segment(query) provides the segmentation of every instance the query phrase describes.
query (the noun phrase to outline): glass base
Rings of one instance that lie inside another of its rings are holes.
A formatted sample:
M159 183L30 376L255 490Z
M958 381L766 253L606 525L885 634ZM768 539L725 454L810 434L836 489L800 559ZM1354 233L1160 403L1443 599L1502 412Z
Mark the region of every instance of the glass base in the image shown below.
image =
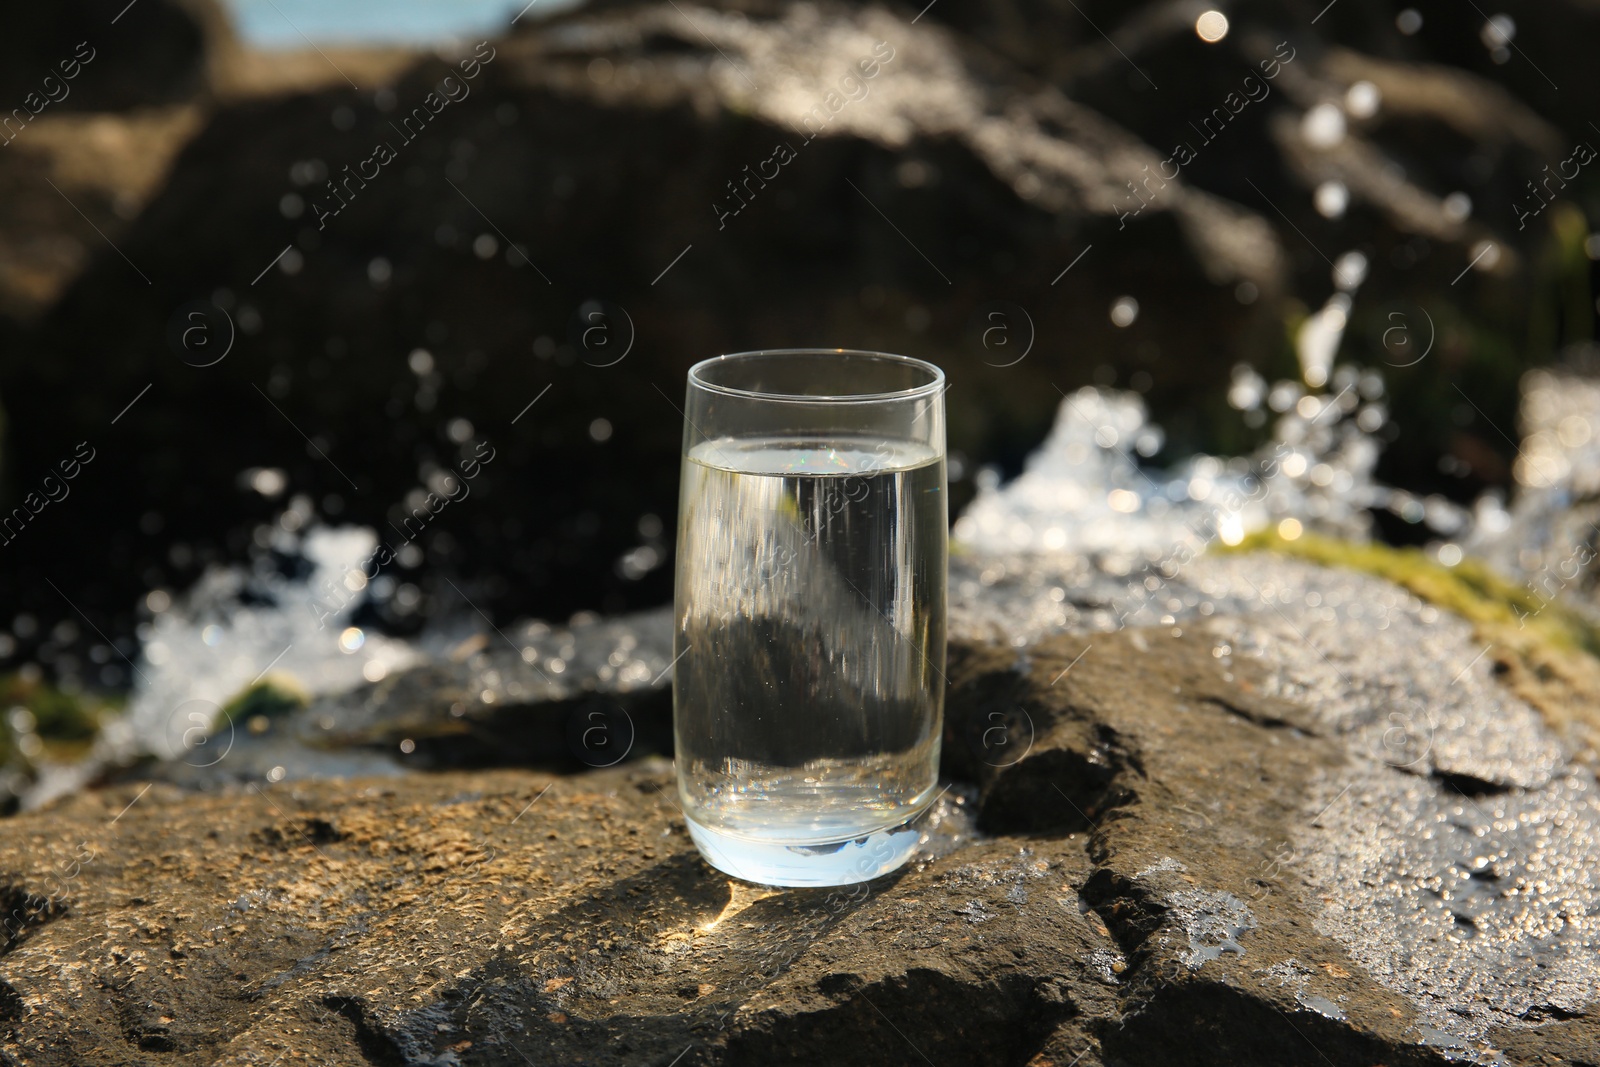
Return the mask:
M861 836L833 842L789 845L720 833L686 816L689 833L702 856L715 868L734 877L754 883L782 887L822 887L855 884L884 875L902 866L915 850L922 836L919 823L930 808L926 807L902 823Z

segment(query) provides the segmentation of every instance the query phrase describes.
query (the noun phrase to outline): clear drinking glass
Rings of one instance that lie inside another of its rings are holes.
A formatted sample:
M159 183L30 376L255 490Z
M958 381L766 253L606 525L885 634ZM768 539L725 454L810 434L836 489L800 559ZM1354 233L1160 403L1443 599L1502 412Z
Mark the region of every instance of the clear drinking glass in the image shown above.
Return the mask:
M919 840L918 818L935 798L944 693L948 527L942 370L921 360L872 352L798 349L729 354L699 363L689 370L677 557L674 700L677 779L690 834L706 859L722 871L753 882L792 886L839 885L867 880L902 865Z

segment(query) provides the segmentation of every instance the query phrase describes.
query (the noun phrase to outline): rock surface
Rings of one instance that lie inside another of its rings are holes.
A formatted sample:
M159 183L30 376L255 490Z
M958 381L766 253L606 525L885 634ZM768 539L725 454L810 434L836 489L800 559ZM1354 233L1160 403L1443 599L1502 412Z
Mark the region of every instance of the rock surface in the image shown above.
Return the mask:
M324 683L309 701L286 699L270 714L226 715L218 703L201 699L182 700L153 686L141 693L128 726L126 745L101 744L96 756L68 774L52 776L24 796L24 806L34 807L104 774L116 780L157 780L200 790L249 781L401 774L414 769L511 766L572 770L615 766L631 756L672 753L671 696L672 635L670 609L659 610L559 627L531 621L472 635L425 658L421 649L401 647L406 666L372 684ZM281 679L285 696L297 690L304 676L286 672L268 676ZM184 679L184 664L156 674L163 683Z
M248 780L196 795L159 782L87 793L0 825L9 937L0 958L5 1053L27 1064L354 1062L384 1063L873 1064L1593 1063L1600 1059L1599 817L1593 773L1571 760L1535 710L1501 687L1467 624L1380 580L1258 554L1195 560L1149 604L1112 611L1129 578L1045 558L960 562L944 766L954 787L939 801L916 863L856 890L776 892L728 880L699 861L687 839L667 766L657 758L559 778L523 771L449 772L350 782ZM1002 641L985 631L998 618L1011 620Z

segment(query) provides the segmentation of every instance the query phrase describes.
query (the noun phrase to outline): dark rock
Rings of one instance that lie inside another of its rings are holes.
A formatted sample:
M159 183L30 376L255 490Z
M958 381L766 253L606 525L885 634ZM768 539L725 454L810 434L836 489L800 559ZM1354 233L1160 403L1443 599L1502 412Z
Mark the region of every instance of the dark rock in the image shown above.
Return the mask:
M495 579L468 585L475 602L499 617L639 608L666 600L680 420L676 407L686 366L713 353L807 339L917 352L972 381L951 394L954 447L982 456L1017 448L1053 414L1051 376L1078 382L1090 369L1028 360L1004 374L968 328L979 306L1001 300L1030 309L1039 338L1113 332L1103 312L1127 281L1104 269L1059 274L1088 241L1115 229L1125 170L1156 159L1136 139L1054 92L1025 90L947 33L879 12L793 10L743 25L718 23L717 46L738 64L794 70L807 93L751 88L669 7L564 20L538 35L501 42L470 88L409 143L395 128L454 65L425 62L394 86L396 110L380 113L367 95L337 90L221 107L179 157L164 187L116 242L152 285L114 254L96 260L26 342L38 353L0 379L6 395L58 396L92 351L103 387L65 407L74 415L33 426L29 406L14 412L17 469L46 469L81 440L115 440L74 494L107 521L96 525L96 557L113 561L74 602L119 605L108 634L132 630L125 606L150 585L187 582L205 560L240 555L248 530L278 506L237 486L241 470L280 466L318 511L389 533L410 529L411 494L486 448L495 451L471 491L416 538L436 568L481 579L483 559L496 559ZM1204 322L1227 334L1247 312L1213 297L1242 280L1271 292L1281 252L1265 220L1178 184L1158 224L1121 236L1143 279L1172 292L1170 351ZM188 366L168 327L182 307L222 291L235 348L215 367ZM870 58L878 40L889 50L869 94L820 127L808 108L837 89L839 56ZM737 218L728 186L784 142L799 155ZM371 156L377 142L392 142L399 156L341 208L324 182ZM69 557L81 526L44 515L15 552ZM163 543L187 546L186 567L152 554L139 521L149 515ZM581 310L598 297L610 308L604 351ZM54 609L57 595L42 582L17 598ZM653 565L618 569L623 555L644 546ZM1172 367L1198 386L1206 372L1186 358ZM193 440L205 440L203 474L185 457ZM151 382L150 392L111 430L109 421ZM988 400L996 389L1016 401L1001 418ZM447 435L456 418L475 430L466 445ZM356 117L346 133L328 120L341 107ZM116 321L119 344L107 345L96 324ZM268 266L290 244L292 275ZM301 214L284 219L278 206L292 194ZM431 353L422 372L407 363L416 348Z
M673 660L672 616L668 609L565 627L530 622L469 641L446 658L396 674L374 685L321 699L295 715L286 729L304 745L335 749L370 746L391 750L402 741L412 741L417 765L604 767L635 755L671 753L671 668Z
M414 535L425 553L423 614L456 601L439 577L454 575L495 619L645 608L668 598L681 382L690 362L721 351L809 341L909 351L948 367L951 445L973 462L1015 462L1048 423L1059 393L1105 368L1124 378L1147 374L1174 448L1239 434L1221 398L1231 364L1280 360L1288 291L1328 292L1326 249L1367 248L1382 292L1416 298L1446 287L1475 241L1491 234L1505 246L1485 307L1522 309L1534 244L1517 244L1506 220L1446 218L1441 190L1462 188L1479 204L1500 202L1557 137L1514 98L1478 77L1320 46L1298 8L1266 4L1235 12L1236 30L1216 49L1197 43L1185 8L1138 4L1112 31L1136 63L1156 62L1200 112L1219 101L1288 34L1302 51L1227 137L1140 208L1128 185L1158 165L1194 116L1125 85L1133 70L1069 5L1024 5L980 13L770 4L688 20L668 4L577 11L499 43L469 88L413 138L397 129L454 64L421 59L389 87L395 105L343 87L236 95L161 120L161 158L186 143L169 172L131 153L106 157L83 209L117 246L105 245L41 179L55 157L20 158L13 171L20 213L76 235L77 249L25 274L18 306L33 306L80 259L88 264L50 311L6 342L0 392L12 398L8 461L26 485L87 440L101 451L68 500L42 513L13 545L0 595L49 621L70 613L48 576L113 639L132 639L137 598L153 586L187 586L207 563L247 556L254 528L282 506L242 486L241 472L276 467L317 514L412 538L415 509L481 448L495 449L471 495ZM1377 117L1352 124L1345 148L1311 152L1291 129L1303 111L1360 79L1387 88ZM1309 188L1340 175L1358 202L1341 230L1309 208ZM1398 400L1426 424L1440 380L1428 362ZM189 304L213 300L204 355L183 348ZM1136 330L1111 326L1105 309L1128 293L1144 302ZM1436 254L1421 273L1384 265L1424 237ZM1012 349L986 349L980 327L1003 304ZM1438 444L1408 445L1395 458L1433 479ZM383 141L398 154L371 179L347 178ZM774 179L749 179L782 142L796 153ZM142 145L151 131L111 118L117 137ZM1481 143L1494 146L1484 175L1461 162ZM1372 13L1352 41L1383 51ZM937 21L947 17L988 43L974 46ZM378 606L387 626L417 621ZM1507 379L1474 394L1509 396ZM1012 366L1027 331L1037 344ZM73 560L106 562L82 575ZM879 66L862 82L857 59Z
M1582 874L1600 847L1591 773L1557 742L1532 708L1504 691L1467 625L1370 579L1255 556L1196 560L1162 583L1159 599L1134 595L1144 577L1084 579L1047 559L981 560L985 592L965 601L954 628L968 634L987 615L1012 617L1019 648L967 641L952 658L951 749L997 715L1033 725L1032 735L968 749L967 765L979 780L981 825L994 830L1092 825L1091 854L1102 867L1087 895L1121 903L1130 957L1169 961L1139 975L1233 967L1240 952L1294 931L1312 931L1330 940L1301 943L1249 968L1295 990L1295 1003L1381 1035L1392 995L1411 1003L1410 1040L1480 1051L1561 1013L1588 1019L1596 981L1591 934L1572 927L1571 893L1589 899ZM1149 886L1179 874L1211 890L1208 913ZM1063 614L1114 632L1045 638L1030 622ZM1303 981L1329 962L1343 972L1334 991ZM1116 630L1120 613L1131 622L1167 611L1162 629ZM1358 1012L1365 993L1344 978L1363 974L1385 992ZM1265 981L1239 972L1229 983Z
M1209 635L1136 630L1095 637L1088 655L1082 638L1050 639L1030 651L1031 667L1022 695L1043 726L1032 755L1005 771L984 798L983 824L992 830L1008 829L1014 812L991 798L1007 793L1006 778L1034 776L1030 765L1066 738L1057 724L1075 723L1095 740L1065 744L1109 782L1101 791L1083 789L1079 775L1070 794L1047 772L1034 800L1091 829L1088 849L1098 868L1077 893L1112 933L1130 963L1122 998L1123 1026L1096 1035L1106 1062L1319 1062L1319 1051L1336 1063L1367 1058L1428 1062L1405 1036L1416 1010L1361 972L1341 946L1314 933L1314 915L1293 898L1294 879L1280 854L1304 814L1302 783L1338 772L1345 762L1341 746L1300 735L1286 724L1296 709L1259 696L1260 679L1227 681ZM973 650L964 670L979 671L983 653ZM1029 812L1022 825L1034 826L1039 816ZM997 668L1014 657L997 653Z
M303 706L297 701L270 714L248 714L248 704L270 707L283 696L251 699L262 684L228 705L203 744L189 745L193 738L168 738L178 750L116 768L103 777L111 781L158 781L202 789L252 782L363 776L452 767L537 767L567 771L614 766L626 759L672 752L671 692L672 636L670 611L661 610L558 627L534 620L480 633L376 682L325 694Z
M774 892L716 876L687 843L667 764L657 759L558 779L515 771L450 772L351 782L250 782L196 795L161 784L88 792L0 825L0 864L26 934L0 956L6 1050L30 1063L125 1063L174 1054L196 1062L266 1062L281 1054L400 1063L834 1063L1119 1064L1585 1062L1595 1061L1596 895L1587 875L1600 851L1594 777L1551 742L1536 712L1499 689L1487 661L1475 662L1470 627L1379 581L1266 556L1195 560L1170 587L1182 617L1160 625L1073 634L1029 628L1040 610L1007 583L1049 572L1049 560L986 562L985 603L1018 619L1019 644L975 639L976 604L959 602L948 708L947 768L979 785L947 792L931 817L921 855L898 874L851 890ZM1400 668L1407 689L1439 712L1426 748L1382 741ZM1078 611L1101 580L1082 575L1058 601L1047 578L1030 588L1053 611Z
M224 728L209 738L204 748L173 758L144 757L122 766L108 766L97 774L87 775L92 783L102 785L114 782L161 782L207 792L224 786L266 781L364 777L404 774L407 770L396 748L382 751L355 746L336 751L311 745L276 730L258 735L240 728Z
M11 108L25 108L38 115L50 111L114 111L186 101L196 95L205 85L206 1L186 3L181 0L142 0L131 6L124 0L63 0L57 3L18 8L0 45L0 113L11 114Z

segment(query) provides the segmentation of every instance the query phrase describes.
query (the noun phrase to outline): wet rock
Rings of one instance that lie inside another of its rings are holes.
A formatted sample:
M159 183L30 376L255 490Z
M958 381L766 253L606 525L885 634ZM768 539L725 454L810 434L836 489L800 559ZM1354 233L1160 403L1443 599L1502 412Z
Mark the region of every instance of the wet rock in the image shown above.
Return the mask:
M327 697L296 713L286 725L287 732L307 745L335 749L370 746L390 749L407 741L419 764L611 766L634 754L671 752L670 672L674 654L670 608L563 627L534 622L477 635L434 661L396 674L374 684Z
M629 758L671 752L671 613L664 609L561 627L535 620L479 633L453 644L407 649L407 666L375 683L339 686L271 714L227 713L240 699L218 713L215 722L192 727L176 738L155 737L159 751L109 772L113 780L160 781L209 790L222 784L405 773L412 770L470 766L548 767L567 771L616 765Z
M1192 984L1221 971L1231 999L1242 990L1272 1006L1262 1024L1291 1022L1317 1047L1354 1057L1417 1055L1424 1044L1489 1057L1515 1032L1529 1048L1544 1019L1591 1017L1595 982L1589 871L1600 848L1593 773L1571 761L1534 710L1500 689L1465 623L1392 594L1384 611L1384 583L1260 556L1195 562L1172 592L1202 587L1217 613L1208 619L1192 608L1164 627L1041 639L1020 649L969 644L952 663L951 735L982 781L981 824L991 830L1088 828L1098 869L1085 898L1122 916L1119 937L1142 978L1154 1027L1126 1027L1107 1051L1139 1062L1158 1053L1168 1004L1196 1011L1218 993ZM1240 1059L1264 1054L1230 1026L1212 1037ZM989 721L1012 723L1011 735L981 743ZM1370 1039L1396 1046L1381 1054Z
M1166 470L1145 466L1134 457L1158 449L1162 430L1145 419L1142 401L1130 394L1085 388L1065 397L1056 426L1018 477L1003 485L985 484L953 528L956 629L1023 646L1054 627L1101 629L1271 609L1287 587L1321 621L1389 629L1392 608L1404 605L1429 627L1441 612L1467 618L1480 653L1503 685L1539 711L1562 743L1591 768L1600 767L1600 627L1595 623L1593 494L1597 389L1577 358L1566 371L1531 371L1525 379L1521 487L1509 509L1492 493L1468 509L1385 486L1374 477L1384 388L1375 375L1341 367L1325 395L1302 395L1298 383L1277 383L1299 402L1276 421L1272 438L1248 457L1193 456ZM1396 601L1387 586L1373 586L1368 605L1358 590L1325 587L1330 575L1308 580L1295 571L1259 585L1238 568L1223 568L1202 556L1220 542L1223 549L1262 549L1394 581L1417 599ZM1394 547L1366 540L1381 510L1429 525L1442 539L1426 550ZM1450 708L1473 681L1464 675L1449 686L1430 680L1439 695L1411 700L1387 743L1404 744L1434 716L1419 700ZM1249 373L1235 376L1241 407L1259 402L1267 383ZM1392 686L1414 666L1385 652L1363 654L1371 665L1382 658ZM1361 647L1353 632L1336 641L1341 648ZM1519 713L1482 719L1485 730Z
M284 1055L416 1064L541 1062L1114 1064L1594 1062L1598 972L1593 869L1600 846L1595 780L1476 656L1470 626L1379 580L1258 554L1193 561L1173 583L1177 617L1095 628L1096 601L1118 579L1081 563L987 559L981 595L958 595L945 750L953 785L934 809L918 859L899 874L851 890L776 892L716 875L688 844L667 764L656 759L563 777L497 769L339 782L257 780L195 792L134 783L76 796L0 825L0 859L20 933L0 959L7 1003L3 1048L30 1063L124 1063L175 1053L198 1062L253 1064ZM426 707L434 667L387 692ZM1015 619L1017 642L987 639L983 610ZM417 724L377 716L371 736ZM1434 712L1427 733L1408 715L1415 702ZM539 663L578 631L539 644ZM1077 612L1070 632L1040 612Z
M1062 629L1117 631L1129 626L1204 627L1216 637L1215 655L1263 663L1270 669L1260 692L1299 705L1282 713L1300 729L1346 737L1353 749L1410 772L1451 776L1505 787L1540 786L1550 781L1567 760L1560 741L1544 731L1538 711L1497 684L1497 668L1467 622L1384 580L1262 554L1239 557L1205 555L1180 566L1170 560L1107 559L1106 565L1126 573L1109 573L1083 562L1048 556L980 557L957 561L952 570L952 633L961 639L1008 643L1025 663L1031 643Z
M696 860L670 800L668 775L660 765L552 781L519 771L411 778L408 785L305 783L198 797L160 786L78 798L53 813L62 848L48 845L25 868L4 856L18 891L66 901L0 963L22 1009L7 1021L9 1045L39 1063L92 1061L96 1044L119 1063L158 1049L227 1064L287 1053L339 1061L372 1049L396 1062L509 1062L532 1057L651 1064L695 1048L685 1061L802 1062L856 1056L889 1063L915 1053L869 1000L930 1048L949 1040L979 1063L1008 1063L1044 1036L1039 1028L1109 994L1077 960L1116 950L1060 893L1086 874L1081 849L1069 843L1039 848L1018 841L974 843L955 860L935 858L938 841L916 869L889 883L847 891L779 894L727 881ZM60 988L33 984L51 954L61 963L78 951L54 942L81 922L105 923L103 981L83 972ZM1001 990L983 1009L988 1026L967 1026L955 1013L980 971ZM154 869L133 858L153 848L171 882L146 885ZM992 973L975 960L989 945L1010 961ZM961 803L946 796L939 820L959 823ZM991 917L976 931L962 912L975 904ZM1086 982L1077 1005L1066 996L1074 973ZM1018 886L1034 887L1036 904L1014 904Z
M397 749L382 751L353 747L335 751L306 744L296 738L268 730L258 734L241 727L225 727L213 733L204 744L173 758L142 757L125 765L101 767L71 783L76 788L113 782L161 782L206 792L224 786L259 782L400 775L408 771ZM38 803L34 794L25 798L32 806Z

